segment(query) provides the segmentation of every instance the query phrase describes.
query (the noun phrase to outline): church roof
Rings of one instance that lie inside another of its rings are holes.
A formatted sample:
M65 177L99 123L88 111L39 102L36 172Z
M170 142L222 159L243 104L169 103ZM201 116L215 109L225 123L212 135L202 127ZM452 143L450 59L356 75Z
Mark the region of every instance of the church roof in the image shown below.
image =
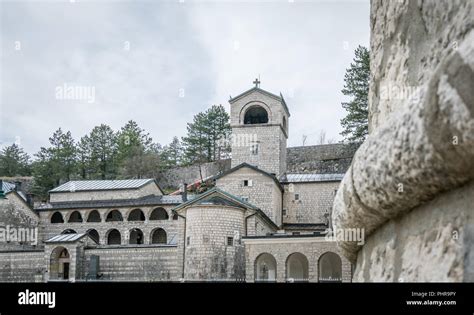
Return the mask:
M267 172L253 165L244 162L222 173L215 176L213 180L216 180L236 171L244 167L245 167L249 168L266 176L272 179L283 192L283 188L280 183L280 182L277 177L273 174Z
M137 189L151 182L156 181L153 179L130 179L128 180L88 180L70 181L63 184L49 191L50 193L63 192L91 191L104 190L112 190L133 189Z
M70 243L75 242L79 240L87 235L86 233L73 233L69 234L63 234L57 235L45 241L45 243Z
M215 187L197 196L193 199L179 205L172 210L174 211L188 207L195 204L204 205L208 204L217 205L234 206L243 208L247 209L258 210L260 209L246 201L245 201L240 198L222 190L216 187Z
M254 92L259 92L265 95L275 99L281 102L288 116L290 116L290 113L286 103L281 92L279 96L267 91L262 89L258 87L254 87L250 89L232 98L233 97L230 98L229 103L233 103L238 100Z

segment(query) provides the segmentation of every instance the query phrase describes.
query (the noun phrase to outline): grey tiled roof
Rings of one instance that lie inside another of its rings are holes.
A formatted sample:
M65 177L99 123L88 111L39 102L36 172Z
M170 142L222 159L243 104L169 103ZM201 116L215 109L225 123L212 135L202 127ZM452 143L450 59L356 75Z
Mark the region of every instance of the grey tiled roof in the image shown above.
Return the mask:
M81 191L104 190L134 189L139 188L148 183L155 180L151 179L131 179L129 180L90 180L70 181L59 186L51 190L52 193L57 192L68 192Z
M182 196L180 195L173 196L167 195L151 195L143 197L134 199L97 200L83 201L55 202L44 204L34 210L44 211L44 210L67 209L90 208L105 208L116 207L137 206L170 205L178 205L182 203ZM192 200L194 197L194 195L188 194L188 200Z
M300 174L288 173L290 174L285 174L279 178L282 183L289 183L310 182L316 182L337 181L341 181L344 176L344 174Z
M15 184L9 182L3 181L2 184L2 189L5 194L13 190L14 190L15 186Z

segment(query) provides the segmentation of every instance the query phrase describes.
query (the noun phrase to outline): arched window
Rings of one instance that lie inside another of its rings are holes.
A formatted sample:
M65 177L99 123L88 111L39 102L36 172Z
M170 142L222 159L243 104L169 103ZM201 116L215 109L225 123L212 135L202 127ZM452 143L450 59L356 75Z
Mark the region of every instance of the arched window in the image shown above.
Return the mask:
M172 219L174 220L178 220L179 216L178 218L178 214L175 213L175 215L174 213Z
M253 106L251 106L246 112L244 118L244 124L257 124L268 123L268 114L266 110L262 107L257 105Z
M255 265L254 280L257 282L272 282L276 281L276 261L274 257L270 254L266 253L262 253L257 257L255 261Z
M62 232L60 233L63 234L77 234L77 232L75 230L71 229L67 229Z
M119 231L115 229L111 229L113 230L108 231L107 236L107 244L112 245L120 245L121 243L121 235Z
M83 221L82 216L79 211L76 211L72 212L69 218L68 223L82 223Z
M140 229L136 228L130 231L129 244L143 244L143 233Z
M131 211L128 217L128 221L145 221L145 216L141 209L133 209L135 210Z
M89 229L87 232L87 233L89 236L90 237L98 244L100 243L100 237L98 231L94 229Z
M164 208L160 207L153 210L150 216L150 220L168 220L169 218L168 214Z
M160 228L158 228L152 232L151 243L154 244L167 244L167 235L166 231Z
M55 223L53 224L60 223L64 223L64 220L62 214L60 212L56 212L52 215L51 219L51 223Z
M106 222L123 221L123 218L121 213L117 210L111 210L113 211L109 212L106 218Z
M99 212L96 210L94 210L90 212L88 217L87 222L101 222L101 218Z
M308 261L305 255L298 253L294 253L289 255L287 259L286 268L287 268L286 272L287 280L297 282L303 282L308 281Z
M318 265L319 273L319 282L342 282L342 262L340 256L332 252L325 252L319 259Z

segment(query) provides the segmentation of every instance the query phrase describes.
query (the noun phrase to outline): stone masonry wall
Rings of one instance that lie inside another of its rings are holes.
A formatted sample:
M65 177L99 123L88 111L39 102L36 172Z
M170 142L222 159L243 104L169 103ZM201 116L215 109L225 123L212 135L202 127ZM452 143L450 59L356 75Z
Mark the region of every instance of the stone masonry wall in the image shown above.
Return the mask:
M219 189L239 197L244 197L248 198L248 202L262 210L269 218L273 220L276 225L281 225L282 193L275 181L261 173L246 167L243 167L221 178L216 181L216 185ZM244 187L244 180L252 180L252 186Z
M473 261L472 200L474 193L474 92L474 1L386 1L372 0L371 5L371 77L369 99L370 135L357 152L336 196L333 211L333 221L336 228L364 228L367 242L361 247L345 240L339 244L344 254L356 263L354 279L358 281L473 281L474 267Z
M23 251L0 251L0 282L43 282L43 275L46 271L44 263L44 253L42 249L37 250Z
M332 207L335 194L339 186L340 182L318 182L314 183L299 183L289 184L284 186L285 190L283 198L283 209L286 210L286 215L283 216L283 223L328 223L329 216L332 211ZM299 200L295 200L295 194L299 194Z
M209 206L196 206L186 209L185 253L184 264L184 277L186 281L207 280L244 280L245 266L243 245L241 245L240 238L245 234L245 210L238 208L211 205ZM227 237L233 237L234 242L231 246L227 244Z
M276 269L276 282L285 282L287 279L287 260L290 255L294 253L301 253L308 259L308 268L309 282L318 282L319 277L318 265L319 259L325 252L332 252L338 254L342 261L342 274L343 282L351 282L351 263L342 255L335 242L325 241L324 238L299 238L284 238L262 239L244 239L246 255L246 282L254 282L255 263L258 256L264 253L271 254L275 259L277 264Z

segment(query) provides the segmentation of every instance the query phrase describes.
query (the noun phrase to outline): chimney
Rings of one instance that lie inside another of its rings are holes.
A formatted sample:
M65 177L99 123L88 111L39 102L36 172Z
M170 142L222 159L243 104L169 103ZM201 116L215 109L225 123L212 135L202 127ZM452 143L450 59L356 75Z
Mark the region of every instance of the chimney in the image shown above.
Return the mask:
M22 182L20 181L15 181L15 191L19 192L22 191Z
M185 202L187 201L187 185L188 184L184 183L182 185L182 201Z
M29 193L27 194L26 195L26 200L27 204L31 206L32 208L34 207L33 194Z
M4 199L5 197L3 189L3 181L4 180L0 179L0 199Z

